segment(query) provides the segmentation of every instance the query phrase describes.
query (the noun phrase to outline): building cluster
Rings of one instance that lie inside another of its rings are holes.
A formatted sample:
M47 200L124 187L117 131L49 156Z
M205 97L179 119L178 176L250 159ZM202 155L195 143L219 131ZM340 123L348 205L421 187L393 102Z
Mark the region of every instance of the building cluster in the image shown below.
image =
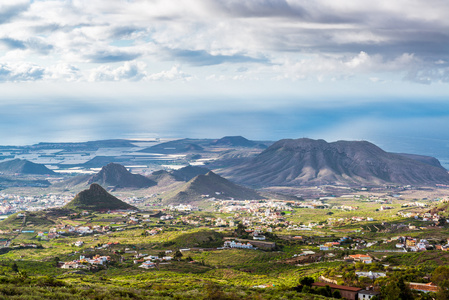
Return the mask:
M331 206L327 204L325 204L319 200L308 200L305 202L296 202L292 204L292 206L300 208L319 209L328 208ZM326 200L322 198L320 198L323 200Z
M199 208L196 206L195 206L188 204L187 205L183 204L178 204L180 205L168 205L168 209L172 211L187 212L195 211L199 211Z
M400 206L402 207L428 207L428 204L421 202L408 202L410 203L405 203Z
M167 255L162 257L145 254L136 254L134 257L134 264L138 264L141 263L140 268L144 268L147 269L155 267L157 267L157 263L162 264L160 263L167 262L173 260L173 256L167 256ZM167 254L172 252L173 251L169 250L164 252Z
M158 234L162 232L162 228L160 226L159 228L155 228L147 230L146 231L147 234L153 236Z
M73 199L74 195L58 194L51 194L32 196L27 196L12 194L0 194L0 214L4 215L11 214L22 211L37 211L46 209L59 207L63 206Z
M315 282L311 285L316 288L329 286L329 287L333 293L337 289L340 293L342 298L346 299L355 300L368 300L380 294L379 292L373 290L347 286L332 284L333 283Z
M80 260L75 260L63 263L60 268L67 269L87 269L92 267L92 265L105 265L109 260L110 262L110 257L108 256L101 256L97 255L92 258L85 258L87 257L81 255L79 259Z
M133 197L127 197L122 200L127 203L135 206L138 205L146 203L152 197L148 196L139 197L135 196L131 196Z
M426 239L419 239L411 237L399 236L401 237L397 237L397 239L396 248L403 249L405 249L412 252L423 251L434 249L434 246L429 243Z
M247 242L247 243L242 242L230 241L226 241L225 240L223 248L232 248L245 249L249 249L256 250L257 248L258 247L254 247L251 243Z
M354 211L359 209L358 207L354 206L344 205L340 205L342 206L333 206L333 209L338 209L346 211Z
M413 212L401 211L396 214L398 215L405 218L413 218L417 220L432 222L434 222L438 223L442 217L437 213L423 212Z
M214 201L214 205L218 206L218 211L222 213L241 212L245 212L253 214L265 213L268 208L272 213L280 212L291 209L289 205L295 204L291 201L287 201L267 200L268 201L252 200L241 201L233 200L221 200L219 201Z
M369 255L361 254L356 254L354 255L349 255L343 259L347 260L345 261L354 262L361 262L365 264L370 264L373 262L373 258Z
M272 231L272 228L277 228L289 226L290 222L286 221L280 212L274 212L270 209L265 209L257 213L252 214L249 216L243 216L243 213L235 213L234 216L220 217L202 217L193 215L181 216L176 220L172 221L173 223L180 224L198 226L206 226L229 227L234 227L239 222L245 226L248 227L260 228L266 231Z
M325 243L321 245L319 245L319 249L322 251L327 251L331 249L336 248L340 246L340 242L328 242L326 243Z
M328 218L327 221L327 225L332 226L336 226L344 224L352 223L357 222L370 222L375 221L372 217L354 216L350 216L352 217L340 218Z

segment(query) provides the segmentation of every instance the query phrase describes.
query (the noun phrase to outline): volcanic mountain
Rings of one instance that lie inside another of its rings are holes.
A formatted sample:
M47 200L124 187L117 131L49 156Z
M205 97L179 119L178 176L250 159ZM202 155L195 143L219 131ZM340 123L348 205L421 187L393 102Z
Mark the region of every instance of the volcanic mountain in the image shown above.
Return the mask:
M186 203L198 201L204 198L230 199L243 200L265 199L259 193L251 189L237 185L211 171L206 174L197 176L188 182L182 187L174 192L174 195L166 199L165 202Z
M195 177L199 175L203 175L208 173L210 170L207 169L202 167L194 166L188 165L190 166L187 166L177 170L173 170L171 173L177 181L189 181Z
M89 179L88 184L97 183L103 186L113 186L119 188L147 188L151 186L156 185L156 183L150 179L138 174L133 174L127 170L124 166L114 163L110 163L103 167L100 172L93 176Z
M156 171L147 177L156 182L159 187L167 187L173 184L178 186L182 184L182 182L187 182L199 175L208 173L210 170L202 167L192 166L190 165L177 170L169 170L171 171L162 170Z
M279 186L317 185L328 184L363 185L397 184L408 185L433 185L438 183L449 184L449 175L447 171L433 160L420 156L408 156L401 154L388 153L371 143L364 141L340 141L329 143L323 140L315 140L303 138L294 140L290 139L281 140L275 143L258 155L238 165L231 166L220 170L220 174L236 182L256 187Z
M111 210L116 210L121 209L126 210L131 209L136 210L138 209L122 201L110 194L99 185L97 184L92 184L89 189L83 191L77 194L74 199L63 207L67 209L86 210L98 211Z
M201 144L209 143L210 140L192 139L182 139L161 143L141 150L138 152L151 153L171 154L184 153L189 153L193 152L196 153L204 151L204 149Z
M241 136L226 136L222 138L214 141L209 144L213 146L232 147L261 147L266 148L266 146L247 139Z
M17 159L0 163L0 173L9 174L23 174L46 175L52 175L57 174L49 169L44 165L31 162L27 160Z

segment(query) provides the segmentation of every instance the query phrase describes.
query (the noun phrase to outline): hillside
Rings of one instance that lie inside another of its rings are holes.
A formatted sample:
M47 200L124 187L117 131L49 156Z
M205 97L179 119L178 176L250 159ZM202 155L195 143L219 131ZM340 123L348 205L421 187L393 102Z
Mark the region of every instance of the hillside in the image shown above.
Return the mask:
M103 167L100 172L94 175L89 179L88 184L97 183L105 187L112 186L119 188L147 188L156 185L156 183L150 179L138 174L133 174L127 170L124 166L114 163L110 163Z
M31 162L27 160L17 159L3 162L0 163L0 173L7 174L14 174L35 175L55 175L56 173L49 169L44 165Z
M188 203L198 201L204 198L231 199L240 200L245 200L266 199L257 192L251 189L237 185L211 171L206 174L197 176L185 184L184 186L177 190L164 200L168 203Z
M90 187L90 188L81 192L76 195L74 199L64 206L65 209L86 210L98 211L111 210L117 210L121 209L123 210L132 209L136 210L138 209L122 201L110 194L99 185L94 183Z
M251 148L255 147L266 148L266 146L262 144L259 144L253 141L251 141L241 136L226 136L222 138L214 141L209 144L213 146L230 147L246 147Z
M384 184L419 185L433 185L438 183L449 184L449 174L442 168L401 155L386 152L373 144L365 141L340 141L329 143L323 140L315 140L303 138L294 140L290 139L280 140L254 158L244 161L238 165L226 167L220 170L220 174L236 182L252 186L289 186L335 184L354 185L380 185Z
M441 164L439 160L433 157L421 155L412 154L400 153L396 153L399 155L415 160L419 161L423 163L428 164L432 166L440 168L444 170L446 169L441 165Z
M207 145L211 140L195 139L179 139L181 140L176 140L163 143L140 150L139 152L148 153L172 154L180 153L184 153L195 152L193 153L201 152L204 150L203 146Z
M183 168L176 170L172 170L171 174L176 180L181 181L189 181L195 177L199 175L203 175L208 173L210 170L207 169L202 167L194 166L190 166L190 165Z
M154 181L159 185L160 184L166 185L175 181L177 181L171 173L165 170L159 170L152 173L152 174L148 176L148 178Z
M10 216L4 220L0 222L0 228L5 229L19 228L23 227L44 228L47 226L54 226L55 222L46 216L45 212L41 211L36 212L26 212L16 213Z
M18 179L14 176L10 175L12 176L4 177L0 177L0 189L6 188L21 187L47 187L51 185L51 183L47 180L22 179Z

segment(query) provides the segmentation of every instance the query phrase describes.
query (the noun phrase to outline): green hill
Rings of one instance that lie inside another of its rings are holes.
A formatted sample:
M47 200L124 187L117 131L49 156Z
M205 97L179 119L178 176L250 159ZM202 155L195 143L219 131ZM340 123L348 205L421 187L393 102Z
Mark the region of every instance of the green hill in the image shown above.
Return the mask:
M67 204L64 208L68 209L83 210L102 211L109 210L123 210L132 209L137 210L137 208L126 203L122 201L110 194L99 185L97 184L92 184L88 190L85 190L77 194L74 199Z

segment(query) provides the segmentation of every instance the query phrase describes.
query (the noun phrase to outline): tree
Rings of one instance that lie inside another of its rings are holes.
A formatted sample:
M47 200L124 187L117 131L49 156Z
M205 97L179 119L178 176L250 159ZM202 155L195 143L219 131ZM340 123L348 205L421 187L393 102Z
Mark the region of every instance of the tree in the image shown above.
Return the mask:
M384 293L384 299L387 300L398 300L398 295L399 295L401 291L398 286L395 280L392 280L386 287Z
M56 267L60 266L59 265L60 258L58 257L54 257L54 262Z
M245 231L246 227L241 223L240 222L237 226L236 231L235 229L235 233L237 236L241 236L245 234L247 232Z
M405 300L413 300L414 298L411 291L410 287L404 282L403 278L400 278L397 283L397 285L400 290L400 296L399 294L400 299Z
M432 279L432 282L438 285L440 285L443 281L448 280L449 280L449 267L445 266L439 266L433 271L431 281Z
M334 290L332 293L332 297L337 299L341 299L342 298L341 293L339 290Z
M328 293L330 292L324 287L319 287L314 291L318 294L326 297L328 297L332 295Z
M18 273L16 272L20 272L19 271L18 267L15 261L11 267L12 271Z
M158 253L158 257L161 259L165 256L165 252L162 251Z
M183 255L180 250L177 250L174 255L174 259L175 258L179 261L182 257Z
M442 300L449 299L449 280L444 280L440 282L438 286L438 291L436 294L436 299L438 300Z
M304 286L309 286L309 287L314 283L314 279L311 277L304 277L300 279L299 283Z

